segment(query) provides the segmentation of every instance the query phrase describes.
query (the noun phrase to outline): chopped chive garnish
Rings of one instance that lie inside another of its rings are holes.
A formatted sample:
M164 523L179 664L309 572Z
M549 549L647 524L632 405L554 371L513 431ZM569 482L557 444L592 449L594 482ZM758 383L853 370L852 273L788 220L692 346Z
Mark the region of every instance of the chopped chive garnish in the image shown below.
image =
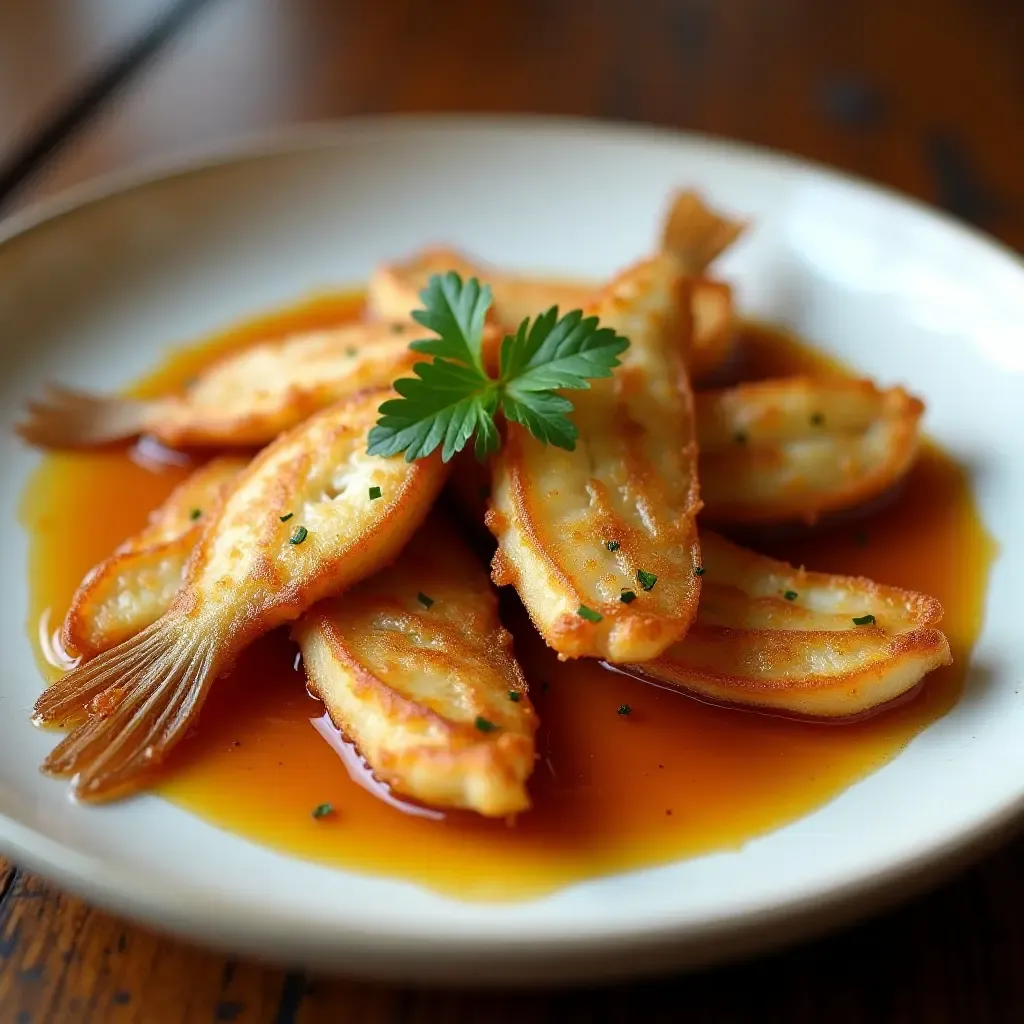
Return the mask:
M618 707L617 714L621 716L627 716L631 714L632 708L627 704L623 704Z
M876 621L875 616L871 613L858 617L853 617L852 621L856 626L874 625Z
M700 577L706 574L706 569L702 566L696 566L693 571L695 576Z
M485 718L481 716L477 716L475 720L475 726L479 731L487 733L496 730L498 726Z
M433 599L422 592L417 592L417 600L426 608L430 608L435 603Z
M735 432L734 437L734 441L739 444L746 444L748 440L748 434L744 430L740 430Z
M637 572L637 579L639 583L644 591L650 591L655 585L658 579L655 574L647 572L640 568Z
M290 543L293 545L298 545L304 542L308 535L308 530L303 526L299 526L290 538Z
M508 693L508 698L511 702L518 703L521 699L521 694L518 692L511 689Z
M798 597L798 593L791 590L787 590L783 595L786 601L795 601Z
M198 508L193 508L189 514L191 520L194 521L198 520L202 514L202 510Z
M334 809L332 803L322 803L314 808L311 813L313 818L319 820L334 814Z
M592 623L599 623L603 617L600 613L584 605L580 605L577 611L578 616Z
M634 590L628 589L623 589L620 594L620 601L625 604L630 604L635 600L637 596Z
M620 549L620 542L614 540L610 540L605 542L605 546L608 551L612 552L616 551Z
M280 522L286 522L293 517L294 513L290 512L286 514L279 517Z
M368 492L370 500L374 500L378 499L382 497L382 489L378 486L371 486Z
M820 426L824 424L825 420L824 413L816 412L811 415L810 420L811 425L816 426Z

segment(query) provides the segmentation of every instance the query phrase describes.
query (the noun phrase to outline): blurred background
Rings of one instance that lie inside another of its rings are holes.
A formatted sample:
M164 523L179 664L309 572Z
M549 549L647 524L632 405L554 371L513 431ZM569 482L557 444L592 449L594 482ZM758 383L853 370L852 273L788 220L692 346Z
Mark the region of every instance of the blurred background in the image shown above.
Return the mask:
M0 0L0 210L8 210L101 172L246 133L297 122L365 114L430 111L527 112L630 120L722 135L824 161L928 200L1024 249L1024 5L1018 0L598 0L115 0Z
M91 177L277 126L355 115L431 111L557 114L626 120L725 136L830 164L916 196L1024 250L1024 2L1018 0L112 0L0 0L0 218ZM271 1022L676 1021L683 1011L692 1024L758 1020L980 1024L1024 1019L1024 889L1020 841L938 891L844 934L745 965L599 993L440 995L325 981L219 957L149 933L94 910L0 859L0 1022ZM60 967L43 979L42 960Z

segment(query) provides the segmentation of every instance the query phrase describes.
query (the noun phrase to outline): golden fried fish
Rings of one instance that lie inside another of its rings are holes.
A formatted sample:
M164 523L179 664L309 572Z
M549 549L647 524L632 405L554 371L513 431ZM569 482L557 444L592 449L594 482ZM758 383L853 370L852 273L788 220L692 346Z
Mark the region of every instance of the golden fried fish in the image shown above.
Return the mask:
M205 525L249 460L241 457L224 457L211 460L191 474L150 517L146 527L120 545L110 557L90 570L75 593L63 625L62 638L64 648L87 659L128 639L164 615L180 585L187 561Z
M726 704L746 705L812 717L839 718L861 714L909 692L932 670L952 662L947 638L935 626L942 619L943 609L935 598L858 578L809 572L738 547L711 532L702 530L703 584L697 620L685 637L654 660L632 667L638 674Z
M29 404L29 418L16 429L29 443L48 448L77 448L90 447L141 434L150 434L169 446L261 446L321 409L365 389L385 387L411 367L416 357L407 347L420 329L410 322L351 324L337 329L297 334L281 340L260 343L222 357L203 370L184 393L146 400L115 396L97 396L52 386L42 400Z
M691 322L688 283L736 232L733 226L701 209L693 217L693 235L673 214L671 235L663 252L621 274L590 309L603 324L631 341L612 377L572 395L579 438L574 452L543 445L517 424L508 424L503 448L493 459L493 486L487 524L499 542L492 569L494 582L514 585L539 632L560 657L599 657L611 662L648 661L684 635L696 613L700 581L694 570L701 563L695 520L699 508L693 404L686 368L687 346L678 340L687 336ZM676 201L692 207L688 194Z
M319 603L296 622L292 633L300 644L310 692L324 702L334 723L353 741L377 777L397 792L435 807L468 809L493 818L511 815L530 807L526 782L534 766L537 718L527 694L527 685L512 652L512 637L500 624L496 598L484 569L452 528L435 515L412 540L393 565L338 597Z
M817 379L795 377L753 383L696 395L701 487L706 520L722 523L768 523L798 520L813 524L822 514L858 505L882 494L900 480L912 466L919 448L919 422L925 406L900 388L880 389L868 380Z
M320 599L342 591L391 562L423 521L444 483L448 471L437 456L413 462L367 455L367 434L376 421L378 406L394 392L378 391L354 397L311 418L264 449L240 475L223 504L206 525L187 566L183 582L166 614L139 634L62 677L39 696L35 710L36 723L75 726L42 765L51 775L74 776L72 792L86 801L109 799L141 784L146 771L160 762L180 739L198 713L213 681L229 670L238 652L263 632L293 620Z

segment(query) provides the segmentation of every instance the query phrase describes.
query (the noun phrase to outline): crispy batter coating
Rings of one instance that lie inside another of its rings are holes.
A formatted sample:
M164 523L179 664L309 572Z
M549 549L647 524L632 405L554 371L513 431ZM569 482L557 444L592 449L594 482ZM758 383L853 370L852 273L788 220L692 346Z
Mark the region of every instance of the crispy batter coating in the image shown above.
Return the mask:
M934 669L952 662L947 638L937 627L943 608L935 598L862 579L806 571L741 548L708 531L701 531L705 575L697 621L685 637L656 660L634 667L639 674L726 704L746 705L812 717L837 718L859 715L907 693ZM872 615L874 623L854 623Z
M512 652L512 639L498 619L497 601L485 571L451 526L435 515L404 550L396 563L339 597L318 604L299 619L292 630L301 647L310 691L324 702L335 724L354 742L376 776L397 792L435 807L468 809L492 817L509 816L530 807L526 784L534 765L537 718L527 694L527 684Z

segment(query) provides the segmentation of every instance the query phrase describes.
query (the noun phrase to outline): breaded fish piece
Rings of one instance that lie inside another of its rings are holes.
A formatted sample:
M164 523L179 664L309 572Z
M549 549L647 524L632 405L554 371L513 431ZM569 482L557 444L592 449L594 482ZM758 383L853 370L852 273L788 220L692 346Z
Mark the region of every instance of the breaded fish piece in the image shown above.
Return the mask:
M803 376L758 382L696 395L701 485L705 520L722 523L815 522L822 514L861 504L887 491L909 471L918 453L923 403L900 388L880 389L868 380L818 380Z
M420 329L410 322L351 324L333 330L315 331L257 344L219 358L203 371L185 392L146 401L119 396L99 396L52 386L41 399L28 404L28 418L16 428L21 437L35 445L48 448L87 448L146 433L171 446L262 446L314 413L364 389L385 387L412 367L415 357L407 346Z
M74 726L44 762L43 770L56 776L73 776L72 794L89 802L110 799L142 784L146 772L165 758L196 717L213 682L230 669L238 653L261 633L293 620L319 600L342 591L390 563L423 521L443 485L448 472L438 456L412 462L367 455L367 434L378 418L378 406L394 392L378 391L356 396L311 418L267 447L244 469L219 510L209 519L186 568L183 582L166 614L139 634L72 671L44 691L35 704L36 723Z
M452 527L435 513L391 566L342 595L314 606L294 624L293 635L300 645L310 692L324 702L332 720L357 747L375 774L394 791L435 807L468 809L490 817L502 817L526 810L531 805L525 784L534 767L537 718L527 693L527 684L512 652L512 638L499 621L496 595L483 568Z
M449 247L434 247L422 250L408 259L379 266L371 277L367 292L367 307L371 314L388 321L406 318L420 305L419 295L433 275L455 270L464 280L474 276L491 286L494 300L489 315L493 322L514 331L524 319L533 318L555 305L563 312L590 307L602 288L599 284L518 275L483 263ZM662 251L680 259L687 268L704 268L741 234L745 224L718 219L695 192L681 192L675 196L662 232ZM692 284L693 323L691 376L696 380L711 374L727 359L732 349L735 324L732 291L728 284L697 275Z
M386 320L408 318L411 311L420 307L420 294L432 276L454 270L465 280L475 277L492 287L493 303L489 311L490 321L510 330L515 330L524 319L531 319L555 305L564 312L586 307L601 286L586 282L574 282L517 275L479 262L452 248L432 247L420 251L408 259L382 265L374 271L367 286L367 309L373 315Z
M696 613L701 581L694 570L701 563L695 518L699 508L693 404L686 366L688 346L679 342L691 328L688 276L700 272L732 230L723 220L705 217L703 209L695 216L693 237L675 217L669 249L621 274L590 309L603 324L631 341L612 377L572 395L579 438L574 452L543 445L517 424L507 423L505 444L493 459L493 488L486 522L499 543L491 575L497 585L514 584L538 631L561 658L598 657L613 662L647 661L684 635Z
M128 639L163 616L180 586L187 561L205 525L249 460L242 457L224 457L211 460L191 474L150 517L143 529L120 545L111 556L91 569L75 593L61 630L64 648L87 659Z
M813 717L836 718L858 715L907 693L935 668L952 663L947 637L936 627L944 613L937 599L863 579L805 571L739 547L710 532L702 529L703 583L698 618L684 639L655 660L631 667L637 674L726 704L745 705Z

